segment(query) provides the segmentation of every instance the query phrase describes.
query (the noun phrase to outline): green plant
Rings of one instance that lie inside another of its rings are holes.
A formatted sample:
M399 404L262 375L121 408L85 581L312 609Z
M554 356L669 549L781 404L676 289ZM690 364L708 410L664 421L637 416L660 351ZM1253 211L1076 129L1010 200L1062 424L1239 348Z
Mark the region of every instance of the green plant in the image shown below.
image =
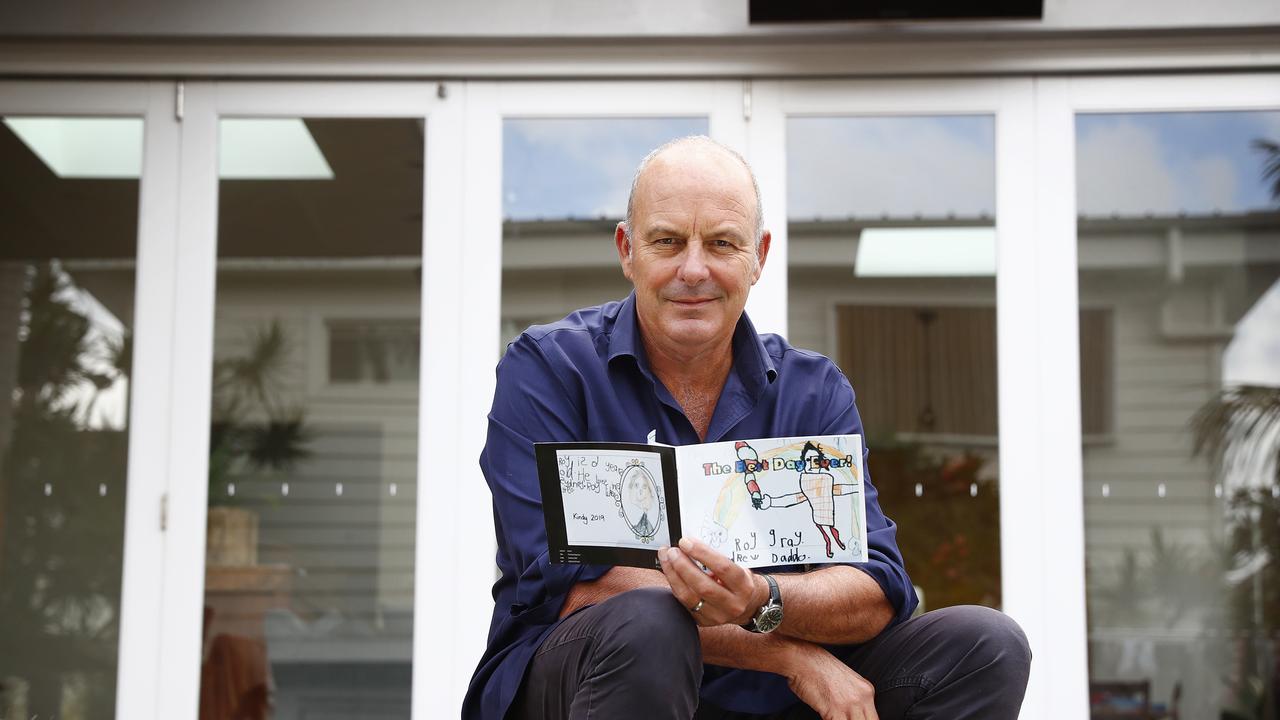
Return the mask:
M308 447L313 438L301 409L289 404L280 389L288 379L288 340L278 320L250 332L245 355L224 357L214 362L209 472L210 497L219 499L220 505L240 502L225 490L228 479L250 472L262 470L286 471L311 454Z

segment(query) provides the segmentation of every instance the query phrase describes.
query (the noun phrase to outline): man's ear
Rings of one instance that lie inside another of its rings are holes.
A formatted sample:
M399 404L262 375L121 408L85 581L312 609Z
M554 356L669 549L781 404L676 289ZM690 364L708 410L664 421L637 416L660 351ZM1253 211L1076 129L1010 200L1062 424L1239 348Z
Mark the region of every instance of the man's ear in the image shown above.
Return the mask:
M632 247L627 235L627 227L625 222L619 222L615 229L615 243L624 275L628 280L632 279L631 267L632 257Z
M752 281L753 286L758 281L762 273L769 251L771 243L771 233L766 230L763 233L756 249L758 263Z

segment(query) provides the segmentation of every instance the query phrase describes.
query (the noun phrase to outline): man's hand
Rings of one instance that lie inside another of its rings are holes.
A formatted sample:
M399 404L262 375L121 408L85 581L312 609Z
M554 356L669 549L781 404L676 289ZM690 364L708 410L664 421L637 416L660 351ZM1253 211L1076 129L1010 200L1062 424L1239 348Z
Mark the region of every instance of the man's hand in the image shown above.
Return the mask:
M764 578L736 564L700 540L687 537L680 540L679 548L674 547L658 551L663 571L674 596L693 613L694 618L700 626L709 627L725 624L745 624L769 598L768 586ZM705 573L694 561L698 561L708 569Z
M789 665L785 673L790 688L797 697L816 712L824 720L878 720L874 702L875 690L871 683L822 648L812 645L812 651L803 653Z

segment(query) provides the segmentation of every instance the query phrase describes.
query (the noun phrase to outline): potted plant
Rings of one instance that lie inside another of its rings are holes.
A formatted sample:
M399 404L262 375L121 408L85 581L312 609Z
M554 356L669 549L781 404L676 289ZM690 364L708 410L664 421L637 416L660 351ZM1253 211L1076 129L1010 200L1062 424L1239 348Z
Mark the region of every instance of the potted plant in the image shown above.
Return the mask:
M288 471L298 461L310 455L308 447L311 437L301 410L287 402L280 391L287 377L288 340L278 320L251 331L246 354L217 359L214 364L209 467L209 509L207 530L206 563L217 566L257 565L258 515L244 498L236 495L234 481L254 473Z

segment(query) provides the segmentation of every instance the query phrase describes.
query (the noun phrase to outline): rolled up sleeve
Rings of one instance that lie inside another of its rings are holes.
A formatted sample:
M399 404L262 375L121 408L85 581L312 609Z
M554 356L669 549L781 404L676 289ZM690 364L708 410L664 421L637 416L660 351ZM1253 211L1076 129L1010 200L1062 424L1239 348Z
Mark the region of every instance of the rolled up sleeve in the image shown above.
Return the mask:
M835 376L829 382L840 389L830 394L830 401L825 410L825 424L821 434L858 434L864 437L863 458L863 476L866 505L866 516L869 562L852 565L867 573L878 583L895 612L892 625L909 619L919 602L907 572L901 553L896 542L896 524L883 513L878 501L878 492L872 482L868 468L869 450L866 446L864 428L855 403L855 394L849 382L834 365L830 367Z

